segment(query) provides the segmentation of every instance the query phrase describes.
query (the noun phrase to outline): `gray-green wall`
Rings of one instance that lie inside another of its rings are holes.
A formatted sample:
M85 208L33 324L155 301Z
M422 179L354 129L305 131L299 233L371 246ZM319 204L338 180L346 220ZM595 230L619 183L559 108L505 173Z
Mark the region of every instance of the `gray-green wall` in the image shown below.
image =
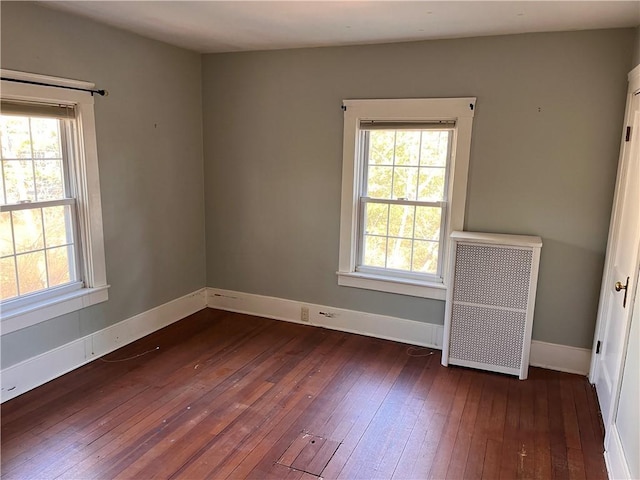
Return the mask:
M640 65L640 27L637 27L636 30L634 48L633 56L632 61L632 67L634 67L638 65Z
M541 235L543 244L533 339L589 349L592 343L619 150L629 66L636 34L635 28L610 30L535 34L366 46L204 55L203 60L203 98L207 255L207 282L210 286L394 316L438 324L443 323L444 302L337 286L342 147L342 98L441 97L474 96L478 98L474 123L465 227L469 230Z
M442 302L336 286L342 133L341 100L347 98L477 96L466 222L466 229L542 235L544 242L534 339L583 347L591 346L622 123L629 58L638 59L638 29L509 36L357 47L309 49L202 56L32 3L1 2L1 67L92 81L111 92L109 97L95 99L108 280L112 286L108 302L1 337L2 369L208 285L442 324L444 307Z
M203 287L205 282L204 201L201 105L201 55L29 3L1 2L1 68L91 81L110 92L107 98L96 97L95 107L106 254L107 279L111 285L108 302L3 336L1 342L3 368L101 329Z

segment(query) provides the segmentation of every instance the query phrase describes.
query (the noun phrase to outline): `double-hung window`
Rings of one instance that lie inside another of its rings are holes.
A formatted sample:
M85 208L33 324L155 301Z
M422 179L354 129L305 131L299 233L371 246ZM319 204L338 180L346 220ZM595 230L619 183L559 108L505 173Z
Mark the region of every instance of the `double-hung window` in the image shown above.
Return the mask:
M106 283L93 108L93 98L89 93L46 86L25 84L2 81L0 119L0 293L3 334L106 300ZM53 81L68 86L70 81L27 75L30 80ZM3 77L16 75L18 79L25 80L23 73L2 71ZM71 81L74 86L85 83Z
M74 135L74 110L72 106L35 105L17 102L2 102L2 113L0 117L0 139L2 171L2 181L0 227L2 234L0 246L0 266L2 271L0 289L1 300L20 299L45 290L74 290L80 288L78 265L76 206L75 196L70 181L70 156L73 150L70 140Z
M446 298L446 261L449 232L462 229L463 223L472 121L476 98L447 99L345 100L344 149L339 284L343 285L439 299Z

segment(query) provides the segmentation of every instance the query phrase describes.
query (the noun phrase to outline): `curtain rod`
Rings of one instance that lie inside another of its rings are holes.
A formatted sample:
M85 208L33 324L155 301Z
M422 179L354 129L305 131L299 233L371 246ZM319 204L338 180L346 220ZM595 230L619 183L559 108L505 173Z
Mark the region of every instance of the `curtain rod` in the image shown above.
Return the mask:
M68 86L51 84L48 83L17 79L2 77L0 77L0 80L33 85L46 86L58 88L69 89L73 90L89 92L93 96L94 94L98 94L101 96L107 96L108 92L103 89L98 90L81 88L77 87Z

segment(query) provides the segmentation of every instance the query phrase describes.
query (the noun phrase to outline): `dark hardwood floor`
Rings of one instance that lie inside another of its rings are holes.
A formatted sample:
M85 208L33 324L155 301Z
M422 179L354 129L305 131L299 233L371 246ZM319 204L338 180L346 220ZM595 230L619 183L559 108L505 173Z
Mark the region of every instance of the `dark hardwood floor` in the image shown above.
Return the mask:
M604 479L603 439L595 396L585 377L532 368L526 381L502 375L440 365L440 352L329 330L208 309L202 311L2 405L2 479L214 478L295 479L337 478L352 479L573 478Z

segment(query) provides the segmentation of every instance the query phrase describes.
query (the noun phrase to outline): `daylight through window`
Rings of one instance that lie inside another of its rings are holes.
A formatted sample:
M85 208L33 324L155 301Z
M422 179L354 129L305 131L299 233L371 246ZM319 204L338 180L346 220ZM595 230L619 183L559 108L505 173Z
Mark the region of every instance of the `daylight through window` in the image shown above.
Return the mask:
M94 108L94 97L82 89L94 87L92 83L2 69L0 125L0 285L1 331L2 335L108 300L106 275Z
M78 279L75 240L75 201L69 179L69 154L74 150L70 144L74 136L73 129L74 113L72 108L38 106L38 116L29 111L29 105L3 103L0 119L0 140L2 173L2 211L0 215L0 295L3 300L20 297L44 290L77 283Z
M439 277L441 268L440 244L444 230L447 177L452 134L452 125L446 128L436 124L429 130L427 125L410 128L376 129L363 125L361 131L363 150L364 180L360 200L361 205L360 228L363 233L358 271L375 271L380 268L396 270L400 273L434 276Z
M448 283L446 264L450 232L463 229L467 179L471 140L471 131L476 99L468 98L344 100L343 167L338 285L445 300Z

